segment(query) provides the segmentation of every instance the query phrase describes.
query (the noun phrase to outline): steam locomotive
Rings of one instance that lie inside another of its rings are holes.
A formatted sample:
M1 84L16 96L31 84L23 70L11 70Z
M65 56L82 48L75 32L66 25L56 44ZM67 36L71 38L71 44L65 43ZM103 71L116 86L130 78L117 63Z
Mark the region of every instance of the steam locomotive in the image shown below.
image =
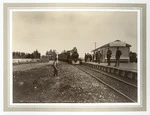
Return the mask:
M79 60L79 55L77 51L77 48L75 47L71 50L62 52L61 54L58 54L58 60L67 62L73 64L80 64L81 62L80 58Z

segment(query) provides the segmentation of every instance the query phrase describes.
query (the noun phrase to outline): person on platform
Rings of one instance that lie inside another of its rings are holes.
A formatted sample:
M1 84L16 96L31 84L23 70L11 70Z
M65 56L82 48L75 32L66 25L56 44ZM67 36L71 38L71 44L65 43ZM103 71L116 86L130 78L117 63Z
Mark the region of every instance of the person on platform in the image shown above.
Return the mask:
M110 65L110 60L112 53L110 49L108 47L107 54L107 61L109 67Z
M54 73L54 77L57 76L58 78L58 72L57 63L57 59L56 57L53 63Z
M119 47L117 47L116 56L115 54L116 60L114 67L119 66L120 61L120 57L122 54L122 53L119 49Z
M102 55L100 51L98 51L98 62L100 65L101 61Z
M89 58L89 53L87 53L87 61L88 63L90 59Z
M90 53L90 63L92 60L92 55Z

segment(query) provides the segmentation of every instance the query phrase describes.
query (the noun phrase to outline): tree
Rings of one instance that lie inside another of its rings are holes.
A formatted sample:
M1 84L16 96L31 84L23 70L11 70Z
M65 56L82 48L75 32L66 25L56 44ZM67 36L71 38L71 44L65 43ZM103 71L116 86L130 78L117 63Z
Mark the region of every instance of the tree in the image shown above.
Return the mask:
M37 51L39 50L37 50L33 52L32 55L33 58L40 58L41 54Z

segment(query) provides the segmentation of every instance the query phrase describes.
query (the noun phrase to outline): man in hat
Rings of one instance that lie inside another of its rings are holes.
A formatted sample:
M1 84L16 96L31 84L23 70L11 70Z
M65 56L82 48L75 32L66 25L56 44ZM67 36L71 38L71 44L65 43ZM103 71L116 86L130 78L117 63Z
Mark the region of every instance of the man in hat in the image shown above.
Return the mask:
M122 54L122 53L119 49L119 47L117 47L116 56L115 55L116 59L115 67L118 66L119 66L120 61L120 57Z
M107 54L107 61L109 67L110 65L110 61L111 55L112 53L110 49L108 47Z
M54 73L54 77L57 76L58 76L58 72L57 63L57 59L56 57L53 63Z

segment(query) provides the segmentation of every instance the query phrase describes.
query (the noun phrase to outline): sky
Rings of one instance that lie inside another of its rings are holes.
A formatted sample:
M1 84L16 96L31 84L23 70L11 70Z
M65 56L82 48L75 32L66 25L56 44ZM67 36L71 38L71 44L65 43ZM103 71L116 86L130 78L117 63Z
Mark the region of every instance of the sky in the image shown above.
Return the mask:
M74 48L72 47L77 47L80 57L84 57L84 53L91 53L92 50L95 49L95 41L96 43L96 47L99 47L108 43L116 40L120 40L127 43L131 45L131 51L137 52L137 12L123 12L97 11L99 12L91 11L61 11L63 12L58 11L52 12L51 11L45 12L41 12L37 11L35 12L13 12L12 17L12 46L13 51L18 51L27 53L31 53L37 49L44 56L47 50L54 49L59 53L65 50L70 50Z

